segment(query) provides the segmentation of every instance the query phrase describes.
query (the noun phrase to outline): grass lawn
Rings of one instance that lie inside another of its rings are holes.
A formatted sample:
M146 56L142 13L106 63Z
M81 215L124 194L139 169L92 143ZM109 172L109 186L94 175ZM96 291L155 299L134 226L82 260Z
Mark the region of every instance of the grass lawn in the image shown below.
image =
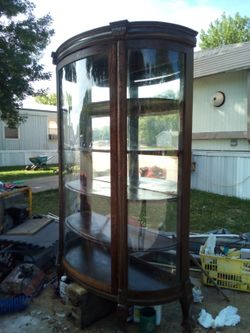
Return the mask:
M46 169L32 170L25 170L25 166L16 166L14 170L13 167L1 167L0 170L0 181L3 182L10 182L26 180L28 179L40 177L53 175L55 170L57 170L58 166L54 165L48 165Z
M40 214L45 214L52 213L58 216L59 214L59 194L58 190L51 190L42 192L34 193L33 194L33 203L32 207L33 215Z
M236 198L219 195L195 190L191 190L190 222L190 230L193 232L204 232L215 229L221 228L225 228L234 233L239 233L250 232L250 200L243 200ZM52 190L50 191L42 192L33 194L33 210L34 214L43 213L45 214L49 212L58 215L58 190Z
M237 198L224 196L195 190L191 190L190 220L191 226L190 230L194 232L207 231L220 228L225 228L234 233L250 232L250 200L244 200Z
M58 166L56 165L49 164L46 169L34 170L25 170L25 166L5 167L0 167L0 181L6 183L18 181L24 181L28 179L41 177L48 176L53 176L55 171L58 169ZM33 215L40 214L46 214L50 212L57 215L59 214L58 205L58 190L51 190L47 191L38 193L33 193L33 203L32 207Z
M234 233L250 232L250 200L246 200L209 193L196 190L192 190L191 193L190 218L190 230L193 232L204 232L215 229L221 228L225 228ZM33 214L45 214L49 212L57 215L59 214L58 203L58 190L52 190L33 194ZM16 167L14 171L12 167L4 168L0 168L0 181L5 182L9 182L38 177L53 175L53 170L57 170L57 166L49 166L49 170L34 170L26 171L24 167ZM153 213L157 215L157 208Z

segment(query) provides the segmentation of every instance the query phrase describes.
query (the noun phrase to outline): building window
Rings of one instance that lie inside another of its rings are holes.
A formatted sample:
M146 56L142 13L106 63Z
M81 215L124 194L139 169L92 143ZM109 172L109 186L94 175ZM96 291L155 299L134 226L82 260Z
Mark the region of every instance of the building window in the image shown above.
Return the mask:
M18 128L13 128L5 127L4 130L5 139L19 139L19 133Z
M48 125L48 134L49 140L57 140L58 138L57 123L55 120L49 120Z

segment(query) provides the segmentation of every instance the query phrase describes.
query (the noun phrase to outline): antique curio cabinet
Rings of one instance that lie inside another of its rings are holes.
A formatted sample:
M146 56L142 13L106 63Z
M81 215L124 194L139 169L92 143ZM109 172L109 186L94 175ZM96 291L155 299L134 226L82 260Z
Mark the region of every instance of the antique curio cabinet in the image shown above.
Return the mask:
M52 56L57 68L57 77L60 169L59 177L60 191L60 218L58 263L59 274L66 273L69 277L97 295L117 302L119 317L125 319L127 307L133 304L144 305L162 304L179 298L182 307L184 327L188 328L190 304L192 299L189 271L188 239L189 233L189 200L191 153L193 49L196 41L196 32L185 27L161 22L137 22L120 21L78 35L63 43Z

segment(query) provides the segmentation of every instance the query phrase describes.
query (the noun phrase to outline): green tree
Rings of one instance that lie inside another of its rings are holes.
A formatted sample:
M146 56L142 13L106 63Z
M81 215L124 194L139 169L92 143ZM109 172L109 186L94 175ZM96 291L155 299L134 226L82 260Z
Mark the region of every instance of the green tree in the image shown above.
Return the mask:
M177 114L171 114L167 116L155 116L141 117L140 121L139 132L139 138L142 143L150 146L154 146L156 143L156 137L160 132L169 130L176 131L178 130L179 126L179 119Z
M7 123L9 127L15 127L25 119L19 114L18 110L22 105L22 101L26 96L35 94L32 86L32 82L48 79L50 78L50 73L44 71L44 66L39 63L43 51L50 42L50 38L54 32L51 28L52 19L50 15L46 15L40 18L36 18L33 13L35 6L31 1L25 0L0 0L0 118Z
M35 96L35 98L36 102L37 102L41 104L50 105L57 105L57 97L55 93L50 93L52 94L42 94Z
M234 17L228 16L224 12L220 19L216 19L215 21L210 23L207 33L202 29L200 33L200 41L199 45L201 49L213 48L229 44L244 42L250 41L250 18L245 16L243 17L236 13Z

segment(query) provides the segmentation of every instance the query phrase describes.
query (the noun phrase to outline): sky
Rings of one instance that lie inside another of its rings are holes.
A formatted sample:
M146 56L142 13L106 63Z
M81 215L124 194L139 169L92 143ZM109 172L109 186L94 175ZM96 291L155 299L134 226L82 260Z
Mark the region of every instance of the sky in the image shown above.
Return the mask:
M234 15L237 11L242 16L250 16L250 4L249 0L242 0L238 1L232 0L121 0L38 0L32 0L36 6L35 15L40 17L48 13L52 16L55 33L51 40L50 44L44 52L41 62L45 65L45 69L53 73L52 78L50 82L40 84L41 87L48 87L51 92L56 92L55 72L55 68L52 64L51 52L56 50L64 41L79 33L95 28L108 25L111 22L126 19L130 21L138 21L143 20L168 22L183 25L199 32L203 29L206 31L210 23L220 17L224 11L227 15Z

